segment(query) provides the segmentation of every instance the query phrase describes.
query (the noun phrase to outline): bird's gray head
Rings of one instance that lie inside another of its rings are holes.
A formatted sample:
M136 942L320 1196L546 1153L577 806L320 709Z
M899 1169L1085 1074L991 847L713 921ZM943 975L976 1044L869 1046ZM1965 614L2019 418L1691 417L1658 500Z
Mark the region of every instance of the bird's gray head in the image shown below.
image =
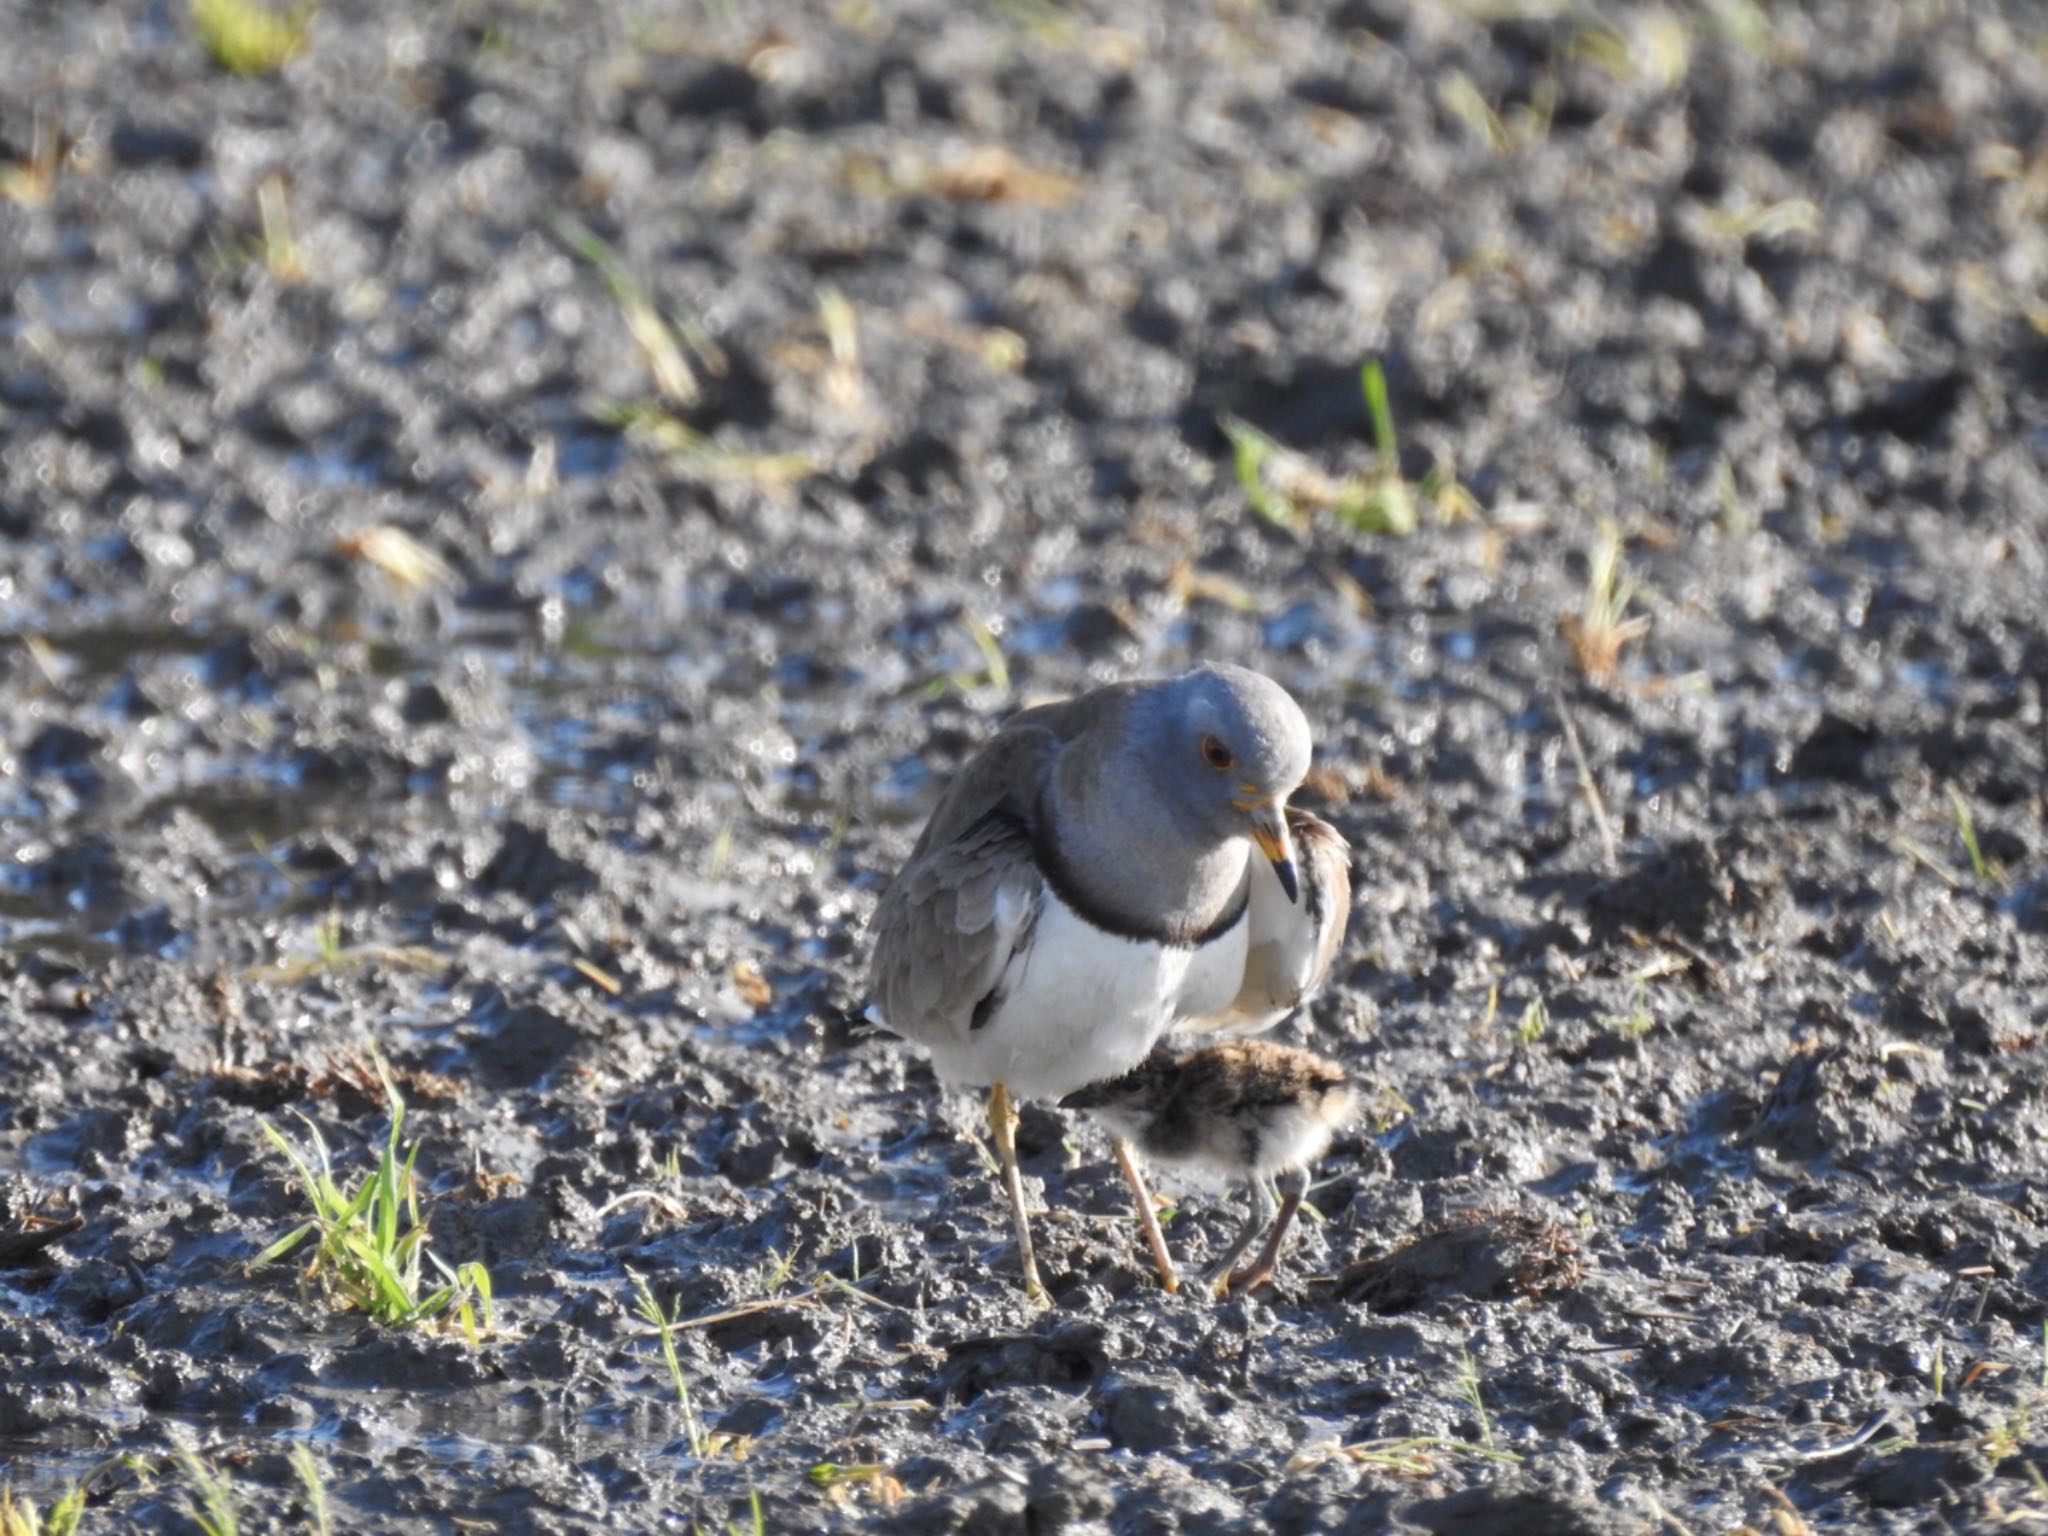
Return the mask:
M1298 705L1282 687L1260 674L1236 666L1215 665L1163 683L1146 699L1137 721L1154 788L1192 829L1219 842L1235 837L1251 837L1272 862L1291 900L1297 894L1291 843L1284 815L1285 802L1307 774L1311 752L1310 726Z

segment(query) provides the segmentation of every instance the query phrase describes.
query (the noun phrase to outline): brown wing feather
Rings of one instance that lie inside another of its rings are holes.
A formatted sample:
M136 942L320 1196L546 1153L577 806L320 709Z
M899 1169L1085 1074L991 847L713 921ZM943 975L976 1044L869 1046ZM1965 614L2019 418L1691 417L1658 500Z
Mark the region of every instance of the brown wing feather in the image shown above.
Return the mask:
M1343 941L1350 913L1349 845L1335 829L1308 812L1290 808L1286 813L1294 843L1301 899L1289 904L1279 893L1277 883L1253 901L1245 977L1238 995L1228 1010L1185 1026L1195 1035L1253 1033L1273 1026L1317 992L1327 980ZM1271 881L1271 874L1255 867L1252 879Z
M1304 995L1314 995L1328 979L1347 932L1351 906L1350 850L1348 842L1330 825L1307 811L1290 808L1287 814L1303 875L1305 895L1311 896L1322 924Z

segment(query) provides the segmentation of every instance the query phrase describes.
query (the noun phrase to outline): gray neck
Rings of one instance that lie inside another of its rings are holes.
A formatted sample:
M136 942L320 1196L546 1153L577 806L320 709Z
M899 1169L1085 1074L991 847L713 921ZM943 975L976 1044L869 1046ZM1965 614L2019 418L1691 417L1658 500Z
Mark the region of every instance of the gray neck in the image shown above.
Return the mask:
M1190 827L1160 796L1144 791L1146 775L1132 753L1121 747L1095 754L1063 754L1047 784L1037 830L1039 859L1057 895L1096 927L1128 937L1189 946L1225 930L1242 917L1247 887L1249 841L1239 837L1216 842L1212 834Z

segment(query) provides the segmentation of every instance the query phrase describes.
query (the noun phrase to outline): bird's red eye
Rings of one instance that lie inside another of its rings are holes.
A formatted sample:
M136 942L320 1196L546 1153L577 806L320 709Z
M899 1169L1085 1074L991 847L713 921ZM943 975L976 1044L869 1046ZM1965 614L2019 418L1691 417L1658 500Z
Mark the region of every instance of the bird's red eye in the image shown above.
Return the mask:
M1230 770L1234 765L1234 757L1228 748L1217 738L1212 735L1202 737L1200 749L1203 760L1210 768L1220 772Z

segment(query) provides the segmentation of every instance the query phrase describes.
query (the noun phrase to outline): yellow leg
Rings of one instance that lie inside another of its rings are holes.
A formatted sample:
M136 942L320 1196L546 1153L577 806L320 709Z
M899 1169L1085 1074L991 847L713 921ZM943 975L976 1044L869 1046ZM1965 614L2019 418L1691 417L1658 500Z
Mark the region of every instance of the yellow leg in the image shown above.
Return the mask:
M998 1083L993 1086L989 1102L988 1117L999 1160L1017 1239L1023 1281L1027 1296L1037 1297L1043 1294L1025 1202L1014 1137L1017 1116L1005 1084Z
M1155 1206L1141 1171L1133 1157L1129 1143L1118 1137L1113 1143L1116 1159L1133 1191L1138 1218L1164 1289L1170 1294L1177 1293L1180 1282L1158 1221Z

